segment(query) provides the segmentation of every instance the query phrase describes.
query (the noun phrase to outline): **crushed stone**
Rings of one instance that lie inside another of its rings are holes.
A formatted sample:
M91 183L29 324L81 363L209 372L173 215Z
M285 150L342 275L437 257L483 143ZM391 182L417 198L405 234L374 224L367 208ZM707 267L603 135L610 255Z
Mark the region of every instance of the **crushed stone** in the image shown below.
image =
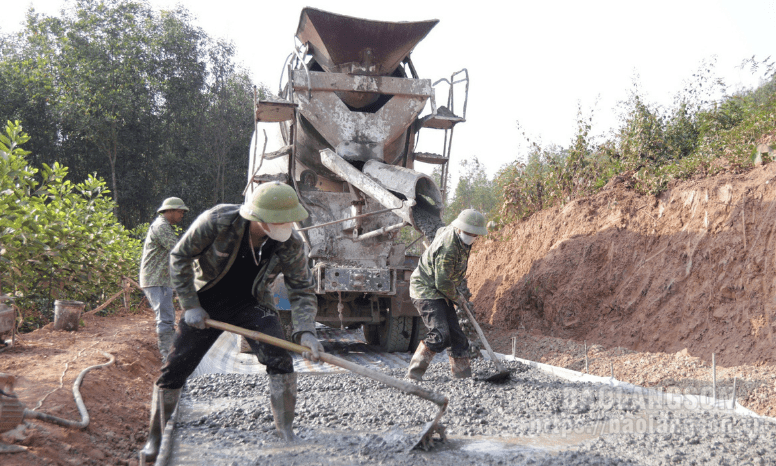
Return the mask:
M420 385L449 397L450 404L441 422L445 425L449 441L428 451L410 450L425 423L432 420L438 409L433 403L403 393L373 380L350 374L320 375L300 374L295 426L300 441L289 445L276 438L269 405L266 375L209 374L189 380L183 393L181 414L176 425L176 445L170 465L195 464L255 465L260 464L360 465L365 464L407 465L491 464L648 465L681 464L776 464L776 424L771 418L745 417L726 410L672 401L668 398L650 398L595 383L571 383L517 362L503 362L511 372L510 380L499 385L483 381L496 370L488 361L474 360L472 379L451 379L448 364L432 364ZM404 370L384 370L393 377L404 377Z

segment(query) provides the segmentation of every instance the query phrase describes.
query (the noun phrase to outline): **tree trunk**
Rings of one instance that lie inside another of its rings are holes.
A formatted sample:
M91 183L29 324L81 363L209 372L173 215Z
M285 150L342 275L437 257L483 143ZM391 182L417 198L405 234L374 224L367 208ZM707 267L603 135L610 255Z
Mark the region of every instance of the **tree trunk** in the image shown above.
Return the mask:
M115 203L114 214L119 219L119 195L117 187L116 171L117 149L118 145L117 138L116 123L114 119L111 124L111 146L108 151L108 155L111 171L113 195L113 199Z

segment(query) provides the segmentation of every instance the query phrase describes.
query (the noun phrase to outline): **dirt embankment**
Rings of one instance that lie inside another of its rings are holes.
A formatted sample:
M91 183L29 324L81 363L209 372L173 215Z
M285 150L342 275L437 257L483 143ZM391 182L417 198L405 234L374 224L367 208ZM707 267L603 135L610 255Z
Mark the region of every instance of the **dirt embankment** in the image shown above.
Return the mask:
M470 260L468 281L480 319L497 327L600 345L605 348L621 347L641 352L677 353L686 348L688 354L710 363L712 352L717 354L717 363L726 366L775 364L776 360L776 305L776 290L773 275L776 270L776 164L768 164L741 175L724 174L695 181L675 182L661 196L642 196L628 188L629 178L622 176L613 179L600 194L537 213L525 222L512 224L478 242Z

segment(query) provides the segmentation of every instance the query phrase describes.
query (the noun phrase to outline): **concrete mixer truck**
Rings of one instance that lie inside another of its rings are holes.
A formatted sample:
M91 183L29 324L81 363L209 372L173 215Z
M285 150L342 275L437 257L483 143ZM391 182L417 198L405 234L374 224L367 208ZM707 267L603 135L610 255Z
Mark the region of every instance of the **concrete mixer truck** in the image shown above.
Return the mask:
M390 353L413 350L424 326L409 298L409 279L419 257L408 252L411 241L402 240L401 229L410 228L422 233L417 240L430 241L442 223L441 216L454 126L464 121L468 94L468 72L464 69L434 83L418 76L409 54L439 21L391 22L367 20L306 8L302 11L296 35L296 46L283 68L278 95L255 102L256 130L252 141L246 196L250 196L253 188L262 182L279 181L293 185L310 217L297 226L305 241L316 284L319 307L317 321L328 326L354 328L361 326L368 343ZM420 130L436 130L442 145L440 153L415 151ZM441 165L441 187L427 175L416 170L418 163ZM288 322L290 313L283 304L281 278L276 283L276 295L281 321ZM447 89L447 106L437 106L434 89ZM455 93L463 96L456 116Z

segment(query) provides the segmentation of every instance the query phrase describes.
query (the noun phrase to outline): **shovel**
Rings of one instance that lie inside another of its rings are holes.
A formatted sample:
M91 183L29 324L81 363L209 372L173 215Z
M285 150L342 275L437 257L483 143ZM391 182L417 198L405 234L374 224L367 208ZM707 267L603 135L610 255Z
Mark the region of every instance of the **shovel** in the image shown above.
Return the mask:
M414 395L432 402L439 406L439 410L433 420L425 424L420 436L410 449L421 448L427 450L434 445L434 441L444 442L446 440L445 427L438 422L444 414L448 405L449 399L445 396L430 391L424 388L409 382L391 377L385 374L371 370L357 364L327 353L319 353L319 359L330 364L343 368L355 373L368 377L409 394ZM204 323L209 327L231 332L261 342L273 345L299 354L310 353L310 348L303 346L261 333L211 319L205 319ZM433 436L438 433L438 439Z
M461 295L459 295L459 302L468 316L476 331L479 337L486 349L491 360L496 365L497 371L499 372L484 379L487 381L497 383L506 381L510 376L510 372L502 366L501 362L496 356L484 335L479 325L475 319L467 303L467 300Z

